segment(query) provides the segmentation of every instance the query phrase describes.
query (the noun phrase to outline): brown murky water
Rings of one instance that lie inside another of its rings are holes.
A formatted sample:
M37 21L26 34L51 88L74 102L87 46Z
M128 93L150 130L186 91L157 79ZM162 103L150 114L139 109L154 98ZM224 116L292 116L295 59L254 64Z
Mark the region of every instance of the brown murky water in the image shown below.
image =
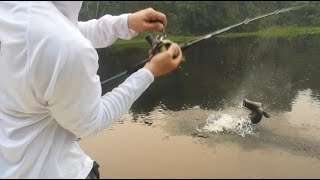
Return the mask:
M147 116L142 116L134 119L131 114L125 115L119 123L93 138L82 140L81 144L84 149L91 157L99 162L101 166L100 171L103 178L319 178L320 174L319 170L320 166L320 147L317 143L320 138L314 139L310 142L301 139L301 135L306 131L302 128L292 126L288 127L274 126L277 118L265 120L259 127L259 133L255 136L247 135L243 137L237 134L228 132L217 133L211 132L207 133L207 138L203 138L190 135L197 130L194 127L203 125L208 116L219 112L210 111L197 108L189 109L176 112L156 108ZM227 114L235 111L235 109L231 110L224 110L220 112ZM144 119L154 123L150 126L144 123ZM276 130L283 128L281 132ZM312 119L316 116L310 116Z
M320 178L320 163L319 159L301 156L292 154L280 148L269 145L264 145L249 151L243 149L236 143L220 143L213 147L209 147L199 142L203 139L184 136L170 136L161 129L139 124L133 123L129 121L123 124L114 126L115 130L108 130L92 139L83 140L81 144L86 152L101 165L100 170L102 178Z

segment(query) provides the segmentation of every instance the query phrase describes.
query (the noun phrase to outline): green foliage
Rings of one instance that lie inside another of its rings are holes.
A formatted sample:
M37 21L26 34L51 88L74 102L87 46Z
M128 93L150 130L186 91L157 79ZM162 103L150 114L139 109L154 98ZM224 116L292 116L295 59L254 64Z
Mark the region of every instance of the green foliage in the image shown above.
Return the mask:
M320 25L320 3L316 1L84 1L80 12L79 19L83 21L95 18L99 18L105 14L118 15L125 13L132 13L146 8L151 7L166 14L168 21L168 26L166 31L171 34L180 35L202 35L242 21L246 18L249 18L266 13L272 12L278 9L294 6L302 6L298 10L289 12L276 16L269 17L235 29L233 32L250 32L273 27L296 26L307 26L314 27Z

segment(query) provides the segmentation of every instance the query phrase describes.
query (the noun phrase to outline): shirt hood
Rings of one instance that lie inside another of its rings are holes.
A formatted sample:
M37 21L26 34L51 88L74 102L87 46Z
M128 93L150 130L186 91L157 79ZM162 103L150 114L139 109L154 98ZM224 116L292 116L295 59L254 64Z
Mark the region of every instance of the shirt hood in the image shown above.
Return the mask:
M56 8L66 17L74 24L77 25L78 20L78 16L82 6L83 1L51 1Z

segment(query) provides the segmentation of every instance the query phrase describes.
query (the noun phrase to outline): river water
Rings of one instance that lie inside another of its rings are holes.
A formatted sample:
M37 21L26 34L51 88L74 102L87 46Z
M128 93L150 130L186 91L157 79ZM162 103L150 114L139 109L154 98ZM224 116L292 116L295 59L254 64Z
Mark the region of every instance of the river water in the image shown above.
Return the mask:
M185 60L177 70L163 77L157 78L154 82L133 105L130 111L117 124L95 137L81 142L85 150L100 163L103 177L108 178L274 178L320 178L320 156L320 37L314 36L278 38L260 37L225 39L217 39L213 38L197 45L184 52ZM122 71L146 57L147 46L124 48L117 46L112 46L108 48L99 50L100 66L98 73L102 81ZM247 122L248 111L241 106L244 98L262 103L262 107L270 114L270 118L265 118L257 125L253 125ZM110 91L124 80L120 80L111 84L103 86L103 93Z

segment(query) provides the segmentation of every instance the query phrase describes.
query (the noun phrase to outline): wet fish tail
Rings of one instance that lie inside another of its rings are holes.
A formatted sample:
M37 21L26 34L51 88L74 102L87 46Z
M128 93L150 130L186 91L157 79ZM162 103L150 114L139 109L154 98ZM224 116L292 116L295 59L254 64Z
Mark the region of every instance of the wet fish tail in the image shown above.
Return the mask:
M267 118L270 118L271 117L267 112L263 111L263 115Z

